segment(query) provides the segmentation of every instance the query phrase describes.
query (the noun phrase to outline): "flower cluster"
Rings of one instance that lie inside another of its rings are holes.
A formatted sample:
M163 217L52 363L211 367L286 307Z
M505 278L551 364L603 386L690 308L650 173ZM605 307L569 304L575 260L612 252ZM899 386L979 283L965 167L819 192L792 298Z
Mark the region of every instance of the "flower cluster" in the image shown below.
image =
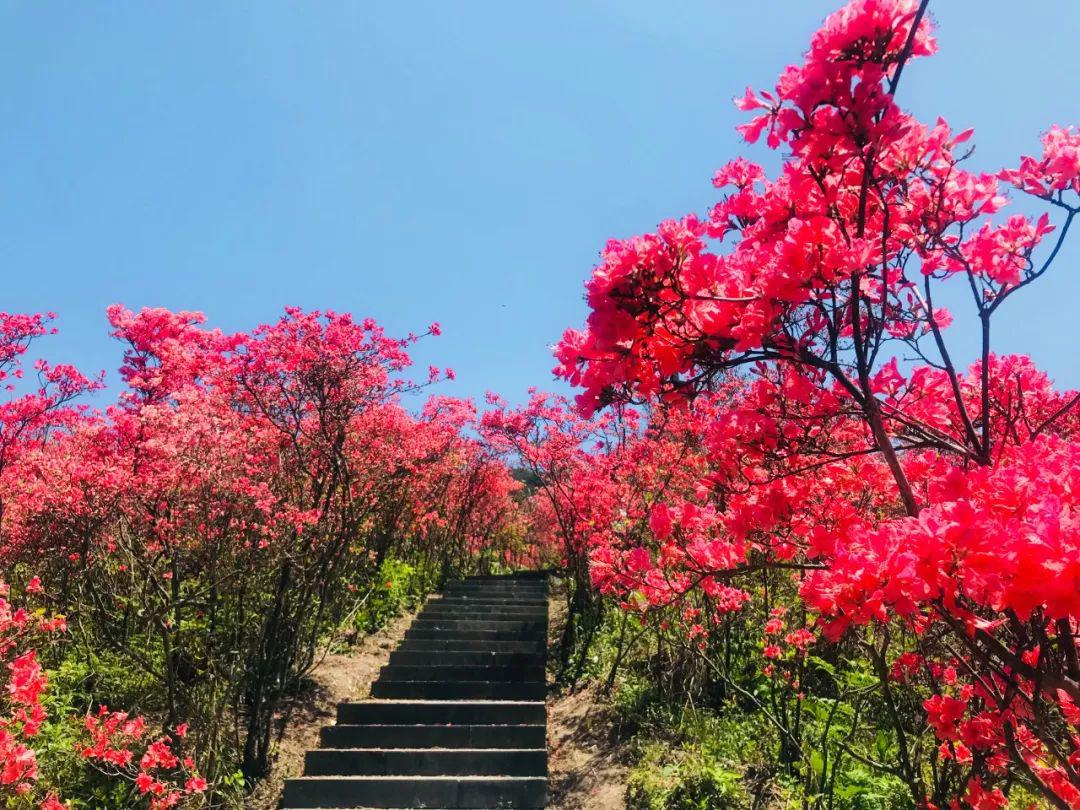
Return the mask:
M195 772L195 764L192 758L179 756L173 751L187 734L187 724L179 724L172 735L151 738L146 720L137 716L133 717L125 712L111 712L103 705L96 715L87 716L85 722L90 741L80 750L83 757L105 769L111 774L131 780L139 795L149 797L149 810L160 810L180 806L186 797L201 794L207 789L207 782ZM141 749L143 754L136 756L135 749Z

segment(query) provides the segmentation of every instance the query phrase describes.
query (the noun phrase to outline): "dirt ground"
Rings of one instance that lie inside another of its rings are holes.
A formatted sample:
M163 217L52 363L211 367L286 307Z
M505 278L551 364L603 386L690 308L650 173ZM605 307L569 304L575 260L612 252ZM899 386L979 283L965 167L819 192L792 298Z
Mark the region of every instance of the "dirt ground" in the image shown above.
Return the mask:
M597 687L592 685L571 693L552 693L548 700L549 810L625 810L628 767L622 758L623 749L610 730L614 727L610 704ZM554 650L565 620L566 606L561 589L553 586L549 612L549 648Z
M549 810L624 810L628 768L621 758L623 749L612 734L611 708L595 687L551 699L548 710L549 784Z
M336 704L342 701L365 698L381 667L387 664L390 654L400 641L415 615L410 613L397 618L379 632L365 637L346 652L328 655L310 675L311 687L293 703L290 717L277 741L276 756L272 775L261 783L247 803L248 810L273 810L277 808L284 780L302 774L305 751L318 747L319 728L335 723Z

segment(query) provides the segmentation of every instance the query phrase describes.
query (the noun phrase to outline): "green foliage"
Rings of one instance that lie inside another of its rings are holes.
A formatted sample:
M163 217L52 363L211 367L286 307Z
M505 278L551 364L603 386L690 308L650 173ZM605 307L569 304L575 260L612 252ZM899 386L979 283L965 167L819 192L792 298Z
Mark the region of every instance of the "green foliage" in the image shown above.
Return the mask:
M785 658L790 680L766 674L761 649L764 623L771 609L767 605L726 619L695 647L685 643L675 610L651 612L645 625L632 616L624 629L622 611L607 610L587 649L575 649L570 657L583 661L582 676L604 685L616 660L620 659L612 695L616 735L623 740L632 765L627 794L629 810L697 810L701 808L774 808L797 806L819 810L914 810L910 786L894 774L900 755L899 744L876 671L863 649L876 641L870 637L811 649L806 656ZM921 697L916 695L894 695L895 709L910 730L916 725ZM773 598L790 598L783 580L769 582Z
M631 773L627 793L627 810L716 810L750 808L752 799L745 786L742 772L725 761L716 759L700 751L673 750L662 744L652 743L644 749L642 759Z
M127 784L104 776L78 755L78 745L85 740L82 721L90 706L86 705L86 696L92 689L121 698L145 694L149 683L137 673L118 665L115 658L107 655L94 656L91 660L71 654L49 673L49 688L42 699L49 718L35 739L41 780L47 784L62 785L68 797L68 803L72 810L125 810L146 804Z
M353 627L360 632L375 632L392 619L417 606L435 587L437 576L431 566L416 565L388 556L381 564L368 588L368 594L354 616Z
M761 788L759 775L766 770L775 737L757 715L734 712L727 715L687 706L646 678L630 675L622 683L613 700L619 729L628 738L630 751L637 763L630 775L627 797L629 810L698 810L752 807Z
M124 707L156 719L164 716L165 707L162 683L146 670L160 670L164 652L154 636L148 637L139 650L148 667L132 666L129 657L101 646L65 645L57 648L49 669L49 687L43 699L49 718L35 742L44 783L62 785L72 810L122 810L145 807L145 800L126 783L98 772L77 754L77 744L84 739L83 718L101 705ZM437 585L438 567L430 562L413 564L388 556L367 583L355 585L358 607L348 626L359 634L374 632L402 613L416 607ZM247 789L243 775L236 768L239 756L226 735L210 741L199 735L200 730L212 724L191 714L184 719L192 723L192 740L214 745L218 766L213 774L215 808L243 808ZM199 665L196 670L198 676L178 686L189 694L189 704L195 706L214 702L194 699L194 692L221 689L223 685L212 669ZM200 617L192 617L183 624L183 633L198 637Z
M907 788L896 776L876 773L856 762L853 766L845 768L839 778L835 790L836 806L848 810L899 810L913 807Z
M85 662L69 658L57 669L49 671L49 688L44 695L42 703L48 714L49 719L42 727L36 741L39 767L47 784L80 785L79 795L88 795L87 789L92 778L85 764L77 755L76 747L80 730L79 721L87 706L79 705L85 700L83 686L90 676L90 669Z

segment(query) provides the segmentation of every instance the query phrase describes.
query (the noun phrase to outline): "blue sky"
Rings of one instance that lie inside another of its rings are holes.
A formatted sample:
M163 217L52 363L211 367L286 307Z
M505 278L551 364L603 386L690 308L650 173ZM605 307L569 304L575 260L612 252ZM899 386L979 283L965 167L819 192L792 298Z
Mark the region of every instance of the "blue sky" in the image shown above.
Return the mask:
M648 230L665 217L703 209L713 201L712 170L740 152L763 158L764 150L741 147L732 128L743 119L729 101L747 85L769 86L786 63L796 60L818 23L838 2L759 0L753 3L687 2L282 2L255 0L229 3L3 3L0 12L6 43L0 54L0 214L1 310L58 312L61 333L42 345L48 357L114 373L119 347L106 336L104 309L111 302L203 310L212 324L232 331L274 318L287 303L373 316L397 333L441 321L445 335L417 352L419 362L454 366L459 380L445 392L477 396L490 388L518 401L529 385L551 386L549 345L585 315L581 286L606 239ZM1016 4L981 0L939 0L930 5L940 25L941 54L910 66L901 89L903 103L924 117L944 116L957 128L975 126L978 167L995 169L1037 149L1037 135L1051 123L1079 123L1080 97L1072 55L1080 38L1080 4L1058 0ZM1080 386L1075 344L1080 251L1074 238L1051 276L1002 312L995 340L1001 350L1030 352L1063 385ZM964 354L971 335L961 327L957 335Z

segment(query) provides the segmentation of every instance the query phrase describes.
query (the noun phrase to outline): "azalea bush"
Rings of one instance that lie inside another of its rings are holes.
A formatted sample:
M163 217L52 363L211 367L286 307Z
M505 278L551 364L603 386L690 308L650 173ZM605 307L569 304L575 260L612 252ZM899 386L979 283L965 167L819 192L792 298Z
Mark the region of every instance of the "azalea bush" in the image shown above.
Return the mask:
M325 650L385 593L434 587L448 576L504 564L523 545L514 478L487 445L468 435L477 415L469 403L440 396L412 409L407 400L453 372L433 369L419 382L407 377L409 346L440 330L393 339L374 322L336 313L289 310L277 321L236 335L205 328L202 314L115 306L107 311L112 333L122 346L121 389L113 405L93 410L79 397L103 385L66 366L37 365L39 384L29 392L18 381L20 356L50 329L48 316L0 316L0 374L9 377L9 399L0 410L0 557L7 582L0 605L0 650L10 675L0 728L0 788L24 804L154 808L235 804L272 766L274 734L286 703ZM48 713L50 671L63 699ZM389 607L368 622L386 621Z
M748 90L735 103L750 116L741 134L780 153L777 173L739 156L716 171L719 200L707 211L665 221L653 233L609 242L587 286L588 324L567 332L556 350L559 374L581 389L571 422L641 410L642 425L576 462L570 474L548 466L548 477L584 500L578 480L601 481L614 502L606 514L555 527L588 561L592 584L662 639L650 656L668 668L692 655L693 684L715 682L712 695L764 714L780 736L777 759L810 802L833 807L839 787L858 771L896 779L914 806L1002 807L1012 798L1063 808L1080 806L1080 673L1077 643L1080 586L1078 392L1058 390L1031 358L994 352L995 318L1017 295L1032 295L1057 258L1080 208L1080 131L1050 125L1037 152L1001 169L976 170L971 130L956 131L943 119L923 124L900 105L905 67L937 49L927 1L855 0L825 20L801 62L788 67L771 90ZM979 336L977 357L958 355L948 335L964 313ZM940 301L968 301L953 314ZM759 662L745 671L748 648Z

